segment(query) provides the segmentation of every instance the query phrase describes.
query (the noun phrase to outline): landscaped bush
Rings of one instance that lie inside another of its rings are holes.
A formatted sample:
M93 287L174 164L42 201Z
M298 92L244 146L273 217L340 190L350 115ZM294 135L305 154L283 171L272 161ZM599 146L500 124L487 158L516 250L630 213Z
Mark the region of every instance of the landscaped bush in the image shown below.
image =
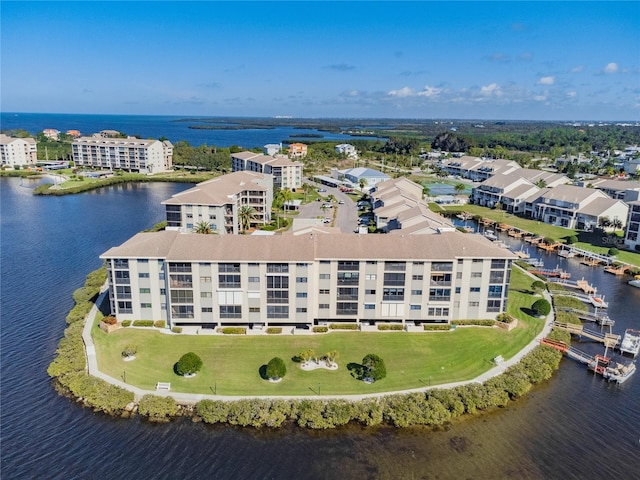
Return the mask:
M550 292L567 291L567 288L561 284L556 282L547 282L546 285L547 290Z
M560 308L563 307L575 309L586 312L588 310L588 306L577 298L566 296L553 296L553 303L556 308Z
M124 327L129 327L131 324L132 323L131 320L125 320L120 324Z
M163 320L159 320L154 322L154 326L157 328L165 328L166 324L167 323Z
M142 415L149 417L152 419L158 420L176 416L179 412L179 408L173 397L164 397L148 394L142 397L139 403L138 412Z
M133 321L133 326L138 327L153 327L154 325L154 321L152 320L137 320Z
M531 308L538 316L544 316L548 315L551 311L551 306L547 300L545 299L540 299L535 302L534 303Z
M221 327L217 329L218 333L227 334L246 334L246 327Z
M376 329L383 331L387 330L400 331L404 329L404 326L400 324L379 324Z
M171 329L172 332L175 333L182 333L182 327L177 326L173 326Z
M202 360L198 355L193 352L188 352L181 357L177 363L175 368L177 374L182 376L187 375L191 375L196 373L202 368L203 364Z
M576 314L570 312L560 311L555 312L555 320L560 323L574 324L578 325L582 324L579 318Z
M328 332L328 327L326 326L314 326L312 330L315 333L324 333Z
M335 330L355 330L359 329L357 324L349 323L343 323L345 324L339 323L333 323L329 325L330 329Z
M447 331L451 328L449 324L434 325L426 324L423 327L425 331Z
M125 358L134 356L137 352L137 346L132 344L130 344L126 346L125 347L121 353L122 357L126 357Z
M380 380L386 377L386 367L383 359L375 354L367 354L362 361L362 365L364 369L363 375L374 380L375 381Z
M565 237L566 241L566 243L570 245L574 244L578 242L578 237L574 235L569 236Z
M266 329L266 333L269 334L281 334L282 332L282 328L280 327L269 327Z
M268 363L266 369L266 376L270 379L280 379L286 375L286 366L283 360L278 357L273 357Z
M464 326L490 326L490 327L495 325L495 321L487 319L485 320L477 319L479 320L455 320L451 321L451 325Z
M546 285L545 282L539 280L535 280L537 281L532 282L531 286L532 290L536 293L540 293L544 290Z
M514 318L506 312L501 312L503 313L498 314L496 318L497 321L504 323L510 323L514 321Z
M619 254L619 250L617 248L613 247L611 247L608 251L608 255L611 256L615 256Z

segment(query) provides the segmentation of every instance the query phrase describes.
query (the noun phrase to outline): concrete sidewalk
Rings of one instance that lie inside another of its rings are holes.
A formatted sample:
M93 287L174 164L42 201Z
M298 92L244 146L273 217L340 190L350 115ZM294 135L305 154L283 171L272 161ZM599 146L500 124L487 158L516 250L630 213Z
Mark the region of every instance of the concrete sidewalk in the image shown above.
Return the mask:
M520 360L540 344L540 340L550 334L555 316L553 308L547 318L543 330L523 349L511 358L502 362L474 379L464 381L397 391L357 395L320 395L286 396L271 395L259 396L228 396L205 394L194 394L174 392L163 390L146 390L127 384L125 375L122 379L114 378L99 371L97 362L95 346L91 337L91 329L98 311L97 305L101 305L108 292L103 290L86 318L82 336L86 349L88 370L89 374L104 380L134 393L135 398L138 402L142 396L148 394L166 397L173 397L177 403L185 405L193 405L204 399L223 401L234 401L252 398L256 399L293 400L316 399L340 399L354 401L370 398L376 398L399 394L405 394L419 392L424 392L434 389L447 389L472 383L482 383L505 372L510 367L520 362ZM551 296L545 290L544 296L551 304Z

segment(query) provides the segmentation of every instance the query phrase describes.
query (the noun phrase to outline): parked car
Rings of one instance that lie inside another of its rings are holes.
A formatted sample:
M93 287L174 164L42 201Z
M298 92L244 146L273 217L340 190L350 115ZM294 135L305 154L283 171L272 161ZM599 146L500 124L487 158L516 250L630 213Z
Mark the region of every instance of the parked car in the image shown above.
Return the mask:
M323 223L327 224L331 222L331 219L329 218L324 218L323 221Z
M345 203L344 200L340 200L339 199L338 204L344 204Z
M316 192L321 193L325 193L327 190L323 188L320 188L316 190L318 191Z

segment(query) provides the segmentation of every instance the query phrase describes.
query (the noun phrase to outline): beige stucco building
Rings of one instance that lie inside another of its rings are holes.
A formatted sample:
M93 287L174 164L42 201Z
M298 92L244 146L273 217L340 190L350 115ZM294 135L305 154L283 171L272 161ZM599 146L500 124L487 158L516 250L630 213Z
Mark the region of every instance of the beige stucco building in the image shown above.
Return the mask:
M77 166L113 170L119 169L131 172L150 173L158 173L172 170L173 146L170 141L149 140L139 139L134 137L122 138L111 138L98 135L90 137L81 137L73 141L72 146L73 160Z
M302 186L303 166L301 162L290 160L287 156L277 154L273 156L247 151L231 154L233 172L242 171L249 171L273 175L273 183L275 188L288 189L294 191Z
M28 165L35 165L37 162L37 144L35 139L30 137L24 138L18 138L10 137L4 134L0 134L0 165L10 167Z

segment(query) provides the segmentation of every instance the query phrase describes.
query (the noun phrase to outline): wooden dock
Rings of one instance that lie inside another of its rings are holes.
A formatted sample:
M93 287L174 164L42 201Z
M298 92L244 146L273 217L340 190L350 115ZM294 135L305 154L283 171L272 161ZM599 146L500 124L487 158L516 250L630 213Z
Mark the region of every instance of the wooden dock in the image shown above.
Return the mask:
M563 270L557 267L555 269L537 268L530 270L530 273L535 274L542 275L546 277L551 277L549 278L557 277L563 279L569 279L571 275L570 273Z
M567 331L573 335L579 336L580 338L585 337L598 342L603 343L606 348L614 348L621 343L621 336L613 333L604 333L594 330L584 328L583 324L561 323L554 320L553 327Z
M584 278L580 280L576 281L572 281L567 279L559 278L550 279L551 282L568 287L577 289L581 290L587 294L596 294L597 289L588 283Z
M600 312L587 312L580 310L575 309L568 307L558 307L557 310L572 313L574 314L581 320L595 323L602 326L608 326L610 330L615 325L615 321L609 317L606 313Z

